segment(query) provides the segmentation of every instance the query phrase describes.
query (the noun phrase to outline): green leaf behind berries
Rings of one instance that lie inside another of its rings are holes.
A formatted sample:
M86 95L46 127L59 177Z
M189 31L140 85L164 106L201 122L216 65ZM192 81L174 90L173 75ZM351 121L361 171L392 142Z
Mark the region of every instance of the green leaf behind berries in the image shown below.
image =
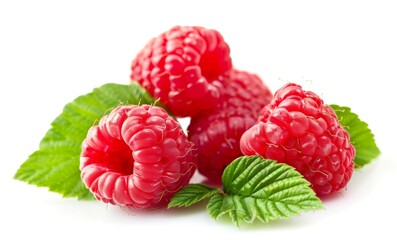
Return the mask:
M94 89L93 92L87 94L79 97L65 106L62 113L51 123L51 127L42 139L38 150L29 156L27 160L22 164L15 174L14 178L37 186L48 187L50 191L56 192L61 194L65 197L75 197L86 200L94 199L93 195L86 188L81 180L79 167L80 161L81 146L82 142L86 136L88 129L100 120L107 112L120 105L125 104L155 104L154 99L142 88L136 83L125 85L109 83Z
M225 169L222 177L223 191L217 191L213 188L206 188L199 186L205 190L192 191L188 189L195 189L198 185L189 185L180 191L183 196L187 188L191 198L198 199L210 198L207 205L207 211L214 219L218 219L223 216L229 216L234 223L239 226L243 223L252 223L256 218L265 223L273 220L282 219L286 219L298 215L303 211L319 209L323 207L321 201L310 187L310 183L304 179L302 175L290 166L257 156L244 156L236 159ZM176 206L189 206L191 200L186 197L182 199L178 192L172 200L169 207Z
M376 144L373 134L369 128L367 123L361 120L360 119L357 114L353 113L349 107L344 107L333 104L329 106L331 106L334 110L338 117L339 121L344 128L350 135L350 140L356 150L356 155L354 159L355 169L360 168L367 164L368 164L380 154L380 150Z

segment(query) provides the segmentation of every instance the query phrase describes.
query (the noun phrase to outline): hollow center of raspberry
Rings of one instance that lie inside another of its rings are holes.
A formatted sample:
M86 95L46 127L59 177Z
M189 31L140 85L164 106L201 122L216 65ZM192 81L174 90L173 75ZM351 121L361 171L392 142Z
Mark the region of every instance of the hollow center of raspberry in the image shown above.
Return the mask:
M134 162L134 158L133 158L131 149L126 145L116 151L108 152L104 158L107 163L105 163L112 171L116 172L122 175L129 175L133 173Z

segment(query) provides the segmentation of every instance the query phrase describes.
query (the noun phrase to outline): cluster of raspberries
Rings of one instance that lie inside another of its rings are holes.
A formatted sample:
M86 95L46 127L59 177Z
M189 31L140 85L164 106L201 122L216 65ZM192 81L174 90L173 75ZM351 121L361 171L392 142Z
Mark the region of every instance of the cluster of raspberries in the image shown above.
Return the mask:
M91 128L83 144L80 169L83 181L99 200L108 203L137 208L161 207L167 204L175 193L189 182L196 169L210 181L215 184L220 182L224 168L236 158L243 155L258 155L291 165L297 169L311 184L318 196L326 196L346 186L353 172L355 151L348 134L339 123L334 111L321 100L319 96L312 92L303 90L298 84L288 83L273 94L257 75L234 68L231 59L229 46L218 31L201 27L176 26L149 41L133 60L131 68L131 81L136 81L156 99L160 100L176 117L190 117L191 121L187 129L187 136L173 117L169 116L163 108L147 105L118 107L100 121L98 125Z

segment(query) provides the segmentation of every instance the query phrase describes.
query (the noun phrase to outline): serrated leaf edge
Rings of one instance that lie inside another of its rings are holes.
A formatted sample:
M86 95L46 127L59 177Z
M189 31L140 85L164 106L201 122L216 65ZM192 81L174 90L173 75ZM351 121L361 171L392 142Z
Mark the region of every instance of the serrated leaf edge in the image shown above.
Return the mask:
M323 208L321 201L310 187L310 183L298 172L291 166L281 163L277 163L272 160L255 157L240 157L234 161L226 168L222 177L227 182L233 179L240 182L243 174L250 175L245 169L254 169L246 164L248 163L261 166L268 170L272 174L272 170L279 171L284 170L276 178L276 183L282 181L291 180L295 180L291 185L286 188L269 195L261 195L262 198L251 196L246 196L236 195L233 189L231 196L228 186L224 184L223 188L224 193L220 193L211 197L207 205L207 212L216 220L225 215L229 215L234 224L239 227L243 222L247 223L251 223L257 219L264 223L278 219L288 219L299 214L303 211L320 209ZM283 192L290 192L294 189L303 188L300 193L290 195L283 199L276 198L277 200L273 199L276 194L283 196ZM284 199L298 198L296 203L290 203ZM232 174L237 171L241 176L226 176ZM286 174L289 175L285 179L277 180L281 176ZM251 181L255 178L251 176L247 182ZM261 161L272 161L270 162L257 162L258 158ZM257 172L258 175L263 169Z

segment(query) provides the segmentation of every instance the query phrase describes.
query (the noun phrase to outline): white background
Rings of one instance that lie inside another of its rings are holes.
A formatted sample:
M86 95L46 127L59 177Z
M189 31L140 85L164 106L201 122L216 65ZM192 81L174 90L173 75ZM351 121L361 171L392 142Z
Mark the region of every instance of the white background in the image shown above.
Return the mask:
M396 158L395 83L397 79L396 6L386 1L273 1L142 1L0 1L0 221L0 239L79 239L85 237L91 239L185 238L236 239L259 237L265 239L329 239L375 237L386 239L395 238L396 194ZM90 92L93 88L109 82L125 84L129 82L130 64L135 55L149 39L175 25L197 25L217 29L230 45L233 62L236 68L258 73L273 91L287 82L296 82L321 95L325 102L349 106L367 122L375 135L383 154L370 165L355 173L347 188L334 197L324 200L325 210L307 212L290 220L278 221L266 225L256 224L238 229L231 224L212 220L201 205L180 211L144 213L138 212L127 212L117 207L95 202L77 201L13 179L16 170L38 147L39 142L65 104L80 95Z

